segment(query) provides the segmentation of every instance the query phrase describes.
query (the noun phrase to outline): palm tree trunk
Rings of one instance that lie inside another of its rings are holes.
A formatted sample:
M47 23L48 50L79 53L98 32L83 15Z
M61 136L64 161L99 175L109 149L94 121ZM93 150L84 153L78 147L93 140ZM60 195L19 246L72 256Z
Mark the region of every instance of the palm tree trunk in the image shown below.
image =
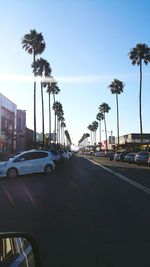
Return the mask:
M141 148L142 150L143 140L143 136L142 121L142 106L141 102L142 90L142 61L140 58L140 83L139 98L139 113L140 123L140 127L141 141Z
M51 102L50 99L51 101L50 96L50 91L49 94L49 142L51 147Z
M91 136L91 146L92 144L92 131L90 132Z
M61 121L59 121L59 135L58 142L60 145L61 141L61 137L60 139L61 133Z
M62 144L64 147L64 127L62 127Z
M54 110L54 143L56 143L56 114ZM53 92L53 96L54 102L55 104L55 94Z
M95 129L93 133L94 137L94 146L96 146L96 131Z
M107 130L106 123L105 112L104 115L104 119L105 131L106 145L106 149L108 152L108 148L107 135Z
M42 143L42 148L44 148L44 138L45 140L44 135L44 106L43 93L43 84L41 81L41 95L42 109L42 134L43 138Z
M66 146L66 141L65 132L65 128L64 130L64 149Z
M99 120L99 139L100 141L99 142L101 143L101 120Z
M86 148L88 145L88 136L86 139Z
M117 113L117 130L118 144L118 148L119 146L119 112L118 99L118 95L116 92L116 99Z
M34 131L33 140L34 148L36 148L36 88L35 73L35 67L33 71L34 71ZM33 51L33 63L35 63L35 51Z
M62 144L62 127L60 123L60 144Z
M59 126L58 123L59 125L58 117L57 115L57 145L58 143L59 130Z

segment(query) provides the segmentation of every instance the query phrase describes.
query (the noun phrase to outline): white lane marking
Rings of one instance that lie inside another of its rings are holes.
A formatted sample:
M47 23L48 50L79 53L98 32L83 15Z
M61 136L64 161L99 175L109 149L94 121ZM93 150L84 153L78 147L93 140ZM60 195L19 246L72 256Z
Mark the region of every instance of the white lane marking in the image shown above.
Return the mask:
M111 173L124 181L130 184L144 192L150 195L150 189L130 179L125 176L118 173L114 171L113 171L110 169L106 167L105 167L102 165L98 163L93 161L94 160L88 159L90 161L94 164L99 166L105 170Z

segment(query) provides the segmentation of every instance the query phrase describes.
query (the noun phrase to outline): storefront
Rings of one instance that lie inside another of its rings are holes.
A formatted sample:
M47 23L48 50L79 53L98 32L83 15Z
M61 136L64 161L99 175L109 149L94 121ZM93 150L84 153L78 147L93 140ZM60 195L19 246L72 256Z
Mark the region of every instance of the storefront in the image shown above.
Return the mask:
M16 115L17 107L15 104L0 93L0 151L1 155L4 155L13 153L16 147L15 134L16 136Z
M118 150L124 150L137 152L141 150L145 150L149 151L150 149L150 133L143 133L142 138L143 136L143 144L141 147L141 135L138 133L129 133L131 134L124 135L119 137L119 141L120 141L119 145ZM116 139L116 145L117 143L117 137Z

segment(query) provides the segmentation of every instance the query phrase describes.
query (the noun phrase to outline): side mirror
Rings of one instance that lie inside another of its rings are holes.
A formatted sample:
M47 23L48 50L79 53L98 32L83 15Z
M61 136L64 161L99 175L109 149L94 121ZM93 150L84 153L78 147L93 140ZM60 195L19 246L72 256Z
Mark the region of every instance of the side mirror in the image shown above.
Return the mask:
M0 233L0 267L13 266L35 267L41 267L41 264L37 245L34 239L30 237L30 236L23 233Z

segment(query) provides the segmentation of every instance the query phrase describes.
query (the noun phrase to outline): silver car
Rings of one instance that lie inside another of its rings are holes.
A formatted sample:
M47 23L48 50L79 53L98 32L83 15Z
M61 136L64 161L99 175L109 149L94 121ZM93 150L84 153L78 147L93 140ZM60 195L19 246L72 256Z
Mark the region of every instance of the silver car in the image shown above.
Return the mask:
M131 153L133 152L129 153L125 156L124 161L130 163L135 163L135 159L136 153Z
M140 151L140 152L136 154L135 158L135 162L138 164L148 164L148 159L150 156L150 152L144 151Z
M114 160L119 161L120 161L120 155L122 152L121 151L117 151L114 156Z

